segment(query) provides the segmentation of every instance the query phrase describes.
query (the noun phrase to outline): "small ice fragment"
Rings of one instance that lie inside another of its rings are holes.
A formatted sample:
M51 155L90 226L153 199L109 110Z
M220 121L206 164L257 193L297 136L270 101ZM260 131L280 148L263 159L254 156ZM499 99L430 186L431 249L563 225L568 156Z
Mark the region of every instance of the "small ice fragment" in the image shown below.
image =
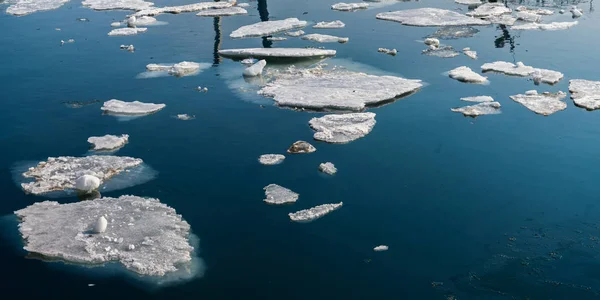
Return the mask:
M121 115L145 115L149 114L154 113L167 106L163 104L145 103L137 101L129 102L122 101L120 100L112 99L105 102L101 108L105 112L110 114Z
M385 48L378 48L378 52L379 52L394 56L397 55L397 50L395 49L390 49L392 50Z
M73 43L76 41L73 39L69 39L68 38L67 43Z
M452 58L457 56L460 54L453 47L449 46L441 46L437 47L433 45L429 45L430 48L422 51L422 54L430 56L434 56L444 58Z
M313 26L313 28L318 29L332 29L343 28L346 26L345 25L342 21L338 20L334 21L330 21L330 22L325 21L319 22Z
M563 9L559 10L560 15L561 14L564 14L566 11Z
M129 244L131 245L128 245L128 250L132 251L135 250L135 246L133 244Z
M496 102L483 102L474 105L466 106L458 108L452 108L451 111L461 113L465 116L475 117L484 115L497 114L501 113L500 109L501 107L500 103Z
M456 26L479 25L489 25L490 22L476 18L469 17L453 11L436 8L420 8L416 9L411 9L389 12L380 13L375 16L378 19L393 21L398 22L404 25L413 26Z
M306 21L302 21L296 18L290 18L286 19L273 21L266 21L244 26L237 29L230 34L230 38L240 38L257 37L266 36L293 29L305 27L308 23Z
M570 9L571 14L572 12L572 17L574 18L578 18L582 16L583 16L583 12L576 6L572 6Z
M241 62L241 64L248 65L252 65L256 63L257 61L257 60L250 58L246 58L248 59L243 59Z
M452 70L448 73L449 77L457 80L462 82L471 83L487 83L488 81L487 77L485 77L476 73L469 68L465 66L461 66Z
M309 126L315 130L314 139L331 143L347 143L363 137L370 133L376 124L375 118L376 114L371 112L364 113L331 114L318 118L314 118L309 121Z
M195 116L186 114L179 114L175 117L177 117L177 119L186 121L189 120L195 119Z
M184 61L179 63L175 64L168 70L169 74L174 75L178 77L180 77L197 73L200 69L202 67L201 64L193 62Z
M128 45L126 49L126 50L130 52L134 52L135 51L135 47L132 45Z
M251 5L248 3L237 3L237 6L240 7L248 7Z
M333 5L330 7L334 10L343 11L352 11L360 9L366 9L369 7L369 3L345 3L341 2Z
M329 162L324 162L326 163L321 163L319 166L319 171L329 175L333 175L337 173L337 169L333 163Z
M93 150L99 151L104 150L113 150L124 146L128 141L129 135L125 134L119 136L112 135L98 136L92 136L87 139L88 143L94 144Z
M460 98L460 100L470 102L493 102L494 100L492 97L488 96L473 96L471 97L466 97Z
M93 287L96 285L94 284L88 284L88 287Z
M61 31L61 28L55 28L56 31Z
M132 16L127 19L127 24L129 27L146 26L151 25L157 22L157 19L153 17L147 16L142 16L138 18L136 16Z
M112 28L113 27L120 27L122 25L121 22L114 22L110 24Z
M262 74L263 69L266 65L266 61L264 60L265 59L261 60L251 66L247 68L243 71L243 76L250 77L258 76Z
M429 46L432 45L436 47L439 47L440 45L440 41L438 39L434 38L427 38L424 40L424 44Z
M264 165L275 165L279 164L283 162L285 158L285 156L280 154L264 154L259 157L259 162Z
M565 110L567 106L566 103L561 100L566 97L566 93L561 91L554 93L545 92L541 94L538 94L537 91L527 91L526 94L522 94L511 96L509 97L516 102L521 104L530 110L538 114L542 115L547 116L561 110Z
M63 40L60 41L61 45L61 46L65 44L65 41Z
M293 37L298 37L303 35L306 33L302 30L297 30L299 31L294 31L286 32L285 35Z
M110 36L126 36L137 35L138 33L142 33L147 31L147 28L117 28L119 29L114 29L107 34Z
M386 251L390 248L386 245L380 245L373 248L373 250L377 252Z
M202 92L206 92L204 93L208 92L208 88L206 87L205 86L202 90Z
M309 143L304 141L298 141L294 143L293 143L287 151L288 153L295 154L307 153L311 153L316 151L315 147Z
M330 35L318 34L309 34L302 36L303 41L304 40L308 40L316 42L325 43L330 43L334 42L343 43L347 43L350 39L346 37L339 37Z
M299 222L308 222L319 218L324 216L329 213L342 207L343 202L335 204L325 204L313 207L309 209L298 211L294 213L289 213L288 215L292 221Z
M283 187L276 184L270 184L264 188L265 192L265 198L263 201L270 204L281 204L292 203L296 202L300 195L294 192L289 189Z
M477 59L477 53L476 51L472 51L469 47L463 49L463 53L467 56L472 59Z
M94 232L97 233L102 233L106 231L108 222L104 216L100 216L97 221L94 227Z
M75 189L81 192L88 193L89 193L97 189L100 185L100 180L98 177L91 175L82 175L75 180Z

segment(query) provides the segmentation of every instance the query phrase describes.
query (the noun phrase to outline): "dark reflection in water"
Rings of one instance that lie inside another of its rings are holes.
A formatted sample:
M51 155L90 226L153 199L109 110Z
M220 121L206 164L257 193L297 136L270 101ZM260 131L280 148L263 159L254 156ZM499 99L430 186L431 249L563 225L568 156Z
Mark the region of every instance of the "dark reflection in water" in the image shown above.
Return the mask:
M257 2L257 6L261 22L268 21L269 21L269 14L267 6L267 0L258 0ZM268 37L262 37L262 43L264 48L271 48L272 44L272 41L268 41Z
M214 60L213 61L213 65L217 65L221 62L221 58L218 52L220 50L221 42L221 17L215 17L213 21L213 25L215 33L215 35L213 53Z
M507 42L509 44L511 53L514 53L515 45L515 43L514 36L511 36L510 32L508 30L506 25L499 25L498 28L503 32L500 36L495 39L494 43L496 48L504 48Z

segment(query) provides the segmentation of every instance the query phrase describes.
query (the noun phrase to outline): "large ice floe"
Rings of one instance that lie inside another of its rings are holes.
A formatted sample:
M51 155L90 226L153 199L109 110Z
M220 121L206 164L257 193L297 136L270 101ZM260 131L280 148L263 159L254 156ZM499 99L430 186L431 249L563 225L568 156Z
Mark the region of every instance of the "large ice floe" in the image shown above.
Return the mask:
M277 205L282 204L293 203L297 201L300 195L291 190L283 187L276 184L270 184L264 188L265 192L265 198L263 201L269 204L275 204Z
M542 115L547 116L556 112L566 109L567 105L562 99L566 98L566 93L560 91L556 93L552 93L546 92L539 94L534 90L522 94L510 96L511 99L521 104L530 110L538 114Z
M369 4L364 2L360 3L345 3L341 2L339 3L334 4L330 7L334 10L343 11L353 11L361 9L367 9L369 6Z
M108 34L110 36L128 36L137 35L138 33L142 33L147 31L147 28L137 27L139 28L120 28L111 30Z
M480 18L493 16L497 16L505 14L509 14L513 11L502 3L486 3L480 6L479 6L474 10L466 13L467 16L477 17Z
M87 142L93 145L93 150L98 151L109 151L117 149L123 147L129 140L129 135L125 134L119 136L114 135L96 136L88 137Z
M173 64L148 64L146 67L147 72L145 72L138 74L137 78L151 78L168 76L170 75L178 77L191 76L196 75L212 66L210 63L200 63L184 61L179 63Z
M576 105L590 110L600 109L600 81L592 81L579 79L569 80L569 90L571 93L571 97Z
M311 59L324 58L336 55L336 50L332 50L309 48L246 48L244 49L231 49L219 50L218 54L225 57L236 59L252 58L267 59L271 58L276 59Z
M151 2L140 0L85 0L81 2L83 6L96 10L133 10L137 11L150 8L154 4Z
M234 6L236 7L231 7L214 9L202 10L195 15L199 16L208 17L231 16L247 14L248 13L246 9L240 7Z
M259 162L263 165L276 165L281 163L285 160L285 156L280 154L264 154L259 157Z
M19 16L27 15L35 12L53 10L58 8L71 0L17 0L13 2L7 2L11 4L6 10L6 13L9 14Z
M334 29L343 28L346 26L345 25L342 21L338 20L334 21L329 21L331 22L325 21L319 22L313 26L313 28L318 29Z
M500 103L496 102L484 102L473 105L450 109L454 112L459 112L466 116L475 117L483 115L497 114L501 113L500 109L501 107Z
M322 217L342 207L343 202L339 202L341 203L325 204L316 206L309 209L301 210L293 213L289 213L288 215L292 221L299 222L308 222Z
M575 21L571 22L563 22L541 23L529 23L518 25L512 26L511 29L518 30L546 30L550 31L555 30L565 30L578 24L578 21Z
M449 77L457 80L462 82L471 83L476 83L481 84L488 83L488 78L476 73L469 68L465 66L461 66L452 70L448 72Z
M230 38L239 38L260 37L282 32L294 29L306 27L307 23L306 21L302 21L296 18L288 18L288 19L272 21L266 21L244 26L237 29L230 34Z
M190 225L172 208L156 199L126 195L115 199L107 197L90 201L62 204L52 201L39 202L14 212L20 221L19 230L25 243L24 250L48 258L63 260L67 262L88 265L100 265L111 262L120 262L126 269L142 275L161 276L180 271L190 272L189 268L194 254L194 248L190 244Z
M35 180L31 182L20 183L26 193L37 194L42 194L56 191L71 190L75 188L75 182L81 175L92 175L99 178L103 182L124 171L142 164L142 160L137 158L113 156L97 156L75 157L66 156L64 157L49 157L46 161L40 162L34 167L29 168L26 172L22 173L23 177Z
M540 83L555 84L559 82L564 76L561 72L551 70L535 68L533 67L524 65L522 62L518 62L515 64L509 62L497 61L498 62L486 63L481 66L483 72L493 72L502 73L507 75L516 76L526 77L531 76L535 83Z
M202 2L198 3L175 6L160 7L156 8L154 7L150 7L146 9L141 10L135 13L134 16L154 16L165 13L176 14L182 13L197 12L204 10L215 9L219 9L232 7L235 3L224 1L219 2Z
M414 80L393 76L378 76L341 69L325 69L319 67L307 69L299 69L291 68L281 72L275 76L275 80L269 83L258 92L262 95L273 98L277 105L284 107L306 108L316 110L335 110L358 111L362 110L367 106L380 105L410 94L420 89L423 85L420 80Z
M491 22L463 15L453 11L435 8L421 8L417 9L412 9L390 12L378 13L375 18L398 22L404 25L415 26L456 26L479 25L489 25Z
M473 36L479 32L479 30L475 28L466 26L448 26L439 29L432 34L427 37L448 40L463 38L468 38Z
M105 102L101 108L105 113L117 115L145 115L155 113L167 106L163 104L145 103L137 101L129 102L122 101L120 100L112 99Z
M375 117L375 113L368 112L364 113L334 114L326 115L322 117L310 119L309 126L315 130L314 139L331 143L347 143L363 137L371 132L376 123Z
M304 40L308 40L316 42L325 43L334 43L336 42L341 43L345 43L349 41L349 38L345 37L341 37L329 35L319 34L309 34L302 36L303 41Z

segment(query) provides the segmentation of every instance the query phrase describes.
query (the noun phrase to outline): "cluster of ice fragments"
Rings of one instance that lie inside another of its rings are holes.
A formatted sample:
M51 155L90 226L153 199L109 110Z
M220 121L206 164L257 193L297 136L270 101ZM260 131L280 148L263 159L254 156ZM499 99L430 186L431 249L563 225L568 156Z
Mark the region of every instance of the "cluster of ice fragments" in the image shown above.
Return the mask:
M343 11L353 11L361 9L366 9L370 6L369 5L368 3L345 3L341 2L333 5L330 7L334 10Z
M333 114L326 115L319 118L314 118L309 121L309 126L315 130L314 139L330 143L347 143L365 136L371 132L376 123L375 119L376 113L367 112L365 113Z
M237 59L250 58L258 58L262 59L273 58L307 58L305 59L322 58L335 56L336 52L335 50L318 49L310 48L247 48L243 49L227 49L218 51L219 55L226 57Z
M8 1L11 5L6 9L6 13L9 14L19 16L27 15L35 12L53 10L58 8L71 0L17 0L15 1Z
M318 34L309 34L302 36L303 41L304 40L308 40L316 42L325 43L331 43L336 42L341 43L345 43L349 41L349 38L345 37L339 37L330 35Z
M264 154L259 157L259 162L264 165L276 165L281 163L285 160L285 156L280 154Z
M70 190L75 188L75 181L80 177L84 175L92 175L98 178L103 182L120 173L126 170L142 164L142 160L137 158L113 156L97 156L75 157L66 156L64 157L51 157L46 161L41 162L35 167L31 168L21 175L26 178L33 178L34 182L22 183L21 185L25 192L33 194L42 194L54 191Z
M288 148L287 152L291 154L300 154L311 153L316 151L315 147L309 143L305 141L296 141Z
M516 102L521 104L530 110L538 114L542 115L547 116L556 112L566 109L567 105L562 99L566 98L566 93L560 91L556 93L545 92L541 94L534 90L525 92L527 93L511 96L509 97Z
M197 13L196 15L198 16L209 17L230 16L241 15L246 14L248 13L246 9L239 7L235 6L235 7L220 8L203 10Z
M293 213L289 213L288 215L292 221L299 222L308 222L319 218L343 206L343 202L338 203L318 205L309 209L301 210Z
M415 26L455 26L478 25L489 25L490 22L476 18L469 17L453 11L435 8L421 8L417 9L412 9L390 12L378 13L375 18L398 22L404 25Z
M296 18L289 18L283 20L269 21L261 22L250 25L243 26L237 29L230 34L230 38L237 38L260 37L270 35L298 28L302 28L307 25L307 21L302 21Z
M319 166L319 171L329 175L333 175L337 173L337 169L333 163L329 162L324 162L326 163L321 163Z
M524 65L522 62L518 62L515 64L508 62L498 61L496 62L483 64L481 67L483 72L491 71L513 76L519 76L524 77L531 76L536 83L540 83L555 84L559 82L564 76L563 74L557 71L536 68L529 66Z
M594 110L600 108L600 81L592 81L579 79L575 79L569 81L569 90L571 93L571 97L576 105L580 107L586 108L588 110Z
M315 109L325 109L359 111L363 109L368 105L374 105L381 104L412 93L421 88L422 84L420 80L413 80L392 76L378 76L344 70L328 70L320 68L310 69L292 69L279 73L275 79L260 90L259 94L272 98L279 106Z
M118 198L106 198L65 204L49 201L39 202L14 212L20 220L19 230L25 242L25 250L45 257L59 259L69 262L88 264L102 264L110 262L119 262L128 270L144 275L161 276L186 268L192 260L193 247L189 244L190 225L173 209L155 199L132 196L122 196Z
M265 192L265 198L263 201L270 204L283 204L292 203L296 202L300 195L294 192L289 189L283 187L276 184L270 184L264 188Z
M134 45L130 44L132 45L120 45L120 49L122 50L126 50L130 52L134 52L135 50L135 49Z
M342 21L338 20L334 21L329 22L325 21L319 22L313 26L313 28L318 29L332 29L343 28L346 26L345 25Z
M101 108L105 112L109 114L118 115L145 115L153 113L163 109L167 105L163 104L145 103L137 101L129 102L122 101L120 100L112 99L105 102Z
M468 67L464 66L462 66L452 70L448 72L449 77L457 80L463 82L472 83L476 83L480 84L487 83L488 81L487 77L485 77L473 71Z
M108 34L108 36L126 36L137 35L138 33L142 33L147 31L147 28L144 28L141 27L137 28L120 28L111 30Z
M130 135L124 134L120 136L110 135L89 137L87 141L91 144L93 144L93 150L97 151L108 150L112 150L123 147L127 142L128 144L129 136Z
M168 74L180 77L198 74L202 70L210 67L211 65L207 63L200 63L184 61L176 64L148 64L146 67L147 71L154 72L158 71L159 72L164 71L168 72Z

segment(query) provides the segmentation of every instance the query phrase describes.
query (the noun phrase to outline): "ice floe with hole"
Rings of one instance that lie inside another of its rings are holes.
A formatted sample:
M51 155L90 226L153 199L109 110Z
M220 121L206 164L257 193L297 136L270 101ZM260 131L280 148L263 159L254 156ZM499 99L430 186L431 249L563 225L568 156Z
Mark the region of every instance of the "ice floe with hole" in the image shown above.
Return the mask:
M470 102L492 102L495 100L490 96L473 96L469 97L464 97L460 98L460 100Z
M63 260L67 262L90 265L101 265L111 262L120 262L126 269L142 275L163 276L179 271L190 272L194 248L190 243L190 226L175 210L156 199L133 196L122 196L118 198L107 198L64 204L52 201L38 202L15 212L20 221L19 230L25 243L24 250L46 257Z
M307 23L306 21L302 21L296 18L288 18L288 19L272 21L266 21L244 26L237 29L230 34L230 38L239 38L260 37L282 32L294 29L306 27Z
M326 57L335 56L336 52L335 50L331 50L310 48L248 48L244 49L231 49L219 50L218 52L220 56L236 59L251 58L270 59L268 58L279 59L299 59L303 58L308 59L324 58Z
M327 204L320 205L307 209L288 214L291 220L297 222L308 222L322 217L342 207L343 201L339 203Z
M53 10L58 8L71 0L17 0L13 2L7 2L11 5L6 9L6 13L17 16L21 16L26 15L37 12L44 11Z
M101 151L114 150L122 147L129 142L129 135L125 134L119 136L114 135L94 136L87 138L88 143L93 144L93 150L97 151Z
M318 29L334 29L343 28L346 26L345 25L342 21L338 20L334 21L330 21L330 22L325 21L319 22L313 26L313 28Z
M363 137L370 133L376 124L375 113L367 112L365 113L333 114L326 115L322 117L310 119L309 123L310 127L315 130L314 139L330 143L347 143Z
M436 46L432 45L427 49L422 51L422 54L430 56L434 56L444 58L452 58L457 56L460 54L453 47L444 45Z
M270 184L264 188L265 192L265 198L263 201L270 204L281 204L294 203L299 199L299 195L291 190L283 187L276 184Z
M97 10L133 10L137 11L147 9L153 6L154 3L146 1L140 0L86 0L82 1L82 6Z
M124 171L142 164L142 160L137 158L113 156L97 156L75 157L66 156L64 157L49 157L47 161L39 162L35 167L31 167L25 172L20 175L25 178L35 180L31 182L20 183L25 192L38 195L55 191L70 190L74 189L76 179L83 175L92 175L99 178L103 182Z
M105 102L101 108L105 113L117 115L145 115L154 113L163 109L167 105L163 104L145 103L137 101L127 102L115 99L110 100Z
M526 92L525 94L514 95L509 97L514 101L521 104L530 110L538 114L542 115L547 116L556 112L567 108L567 104L561 100L566 97L566 93L560 91L556 93L552 93L546 92L539 94L534 90Z
M138 11L133 16L154 16L165 13L176 14L182 13L197 12L204 10L228 8L233 6L232 2L223 1L221 2L202 2L198 3L175 6L160 7L156 8L152 7Z
M578 21L575 21L571 22L563 22L541 23L530 23L512 26L511 29L518 30L545 30L549 31L558 30L565 30L570 28L578 24Z
M479 25L487 25L491 24L487 21L463 15L453 11L435 8L419 8L417 9L412 9L380 13L375 16L378 19L393 21L398 22L404 25L413 26L456 26Z
M571 97L576 105L590 110L600 109L600 81L594 81L578 79L574 79L569 81L569 90L571 93Z
M321 43L334 43L336 42L341 43L345 43L349 41L349 38L345 37L341 37L329 35L321 34L308 34L303 36L302 37L303 40L308 40Z
M280 154L264 154L259 157L259 162L264 165L276 165L281 163L285 160L285 156Z
M487 78L473 71L469 68L465 66L461 66L452 70L448 72L449 77L457 80L462 82L471 83L479 83L477 84L489 83Z
M198 16L209 17L230 16L241 15L246 14L248 13L246 9L239 7L236 6L232 7L214 9L211 9L203 10L196 14Z
M337 169L333 163L329 162L324 162L326 163L321 163L319 166L319 171L329 175L333 175L337 173Z
M150 64L146 65L147 72L143 72L137 75L137 78L152 78L168 76L170 75L178 77L191 76L196 75L212 66L210 63L200 63L184 61L176 64Z
M456 108L452 108L451 111L461 113L465 116L475 117L484 115L499 114L501 113L501 106L499 102L484 102L473 105Z
M477 59L477 52L472 50L468 47L464 48L463 49L463 54L464 54L468 57L475 60Z
M429 37L447 40L457 39L464 38L468 38L473 36L479 32L479 30L475 28L467 26L447 26L437 30L432 34L427 37Z
M353 11L361 9L366 9L370 6L368 3L345 3L341 2L339 3L333 4L330 9L341 11Z
M108 34L110 36L128 36L137 35L138 33L142 33L147 31L147 28L143 28L140 27L136 28L120 28L111 30Z
M286 32L285 35L293 37L298 37L303 35L306 33L302 30L297 30L299 31L294 31Z
M393 56L397 55L397 49L378 48L378 52L384 53L389 55Z
M312 153L316 151L316 148L308 142L299 140L295 142L288 148L287 152L291 154L301 154Z
M260 90L258 94L273 98L277 105L284 107L292 107L322 110L343 110L358 111L362 110L367 106L373 106L382 104L410 94L420 89L423 85L420 80L414 80L393 76L379 76L339 69L330 70L317 67L306 69L299 69L291 68L278 74L275 79Z
M551 15L555 13L552 10L536 8L530 8L523 6L518 6L515 10L519 12L525 12L533 14L542 15Z
M477 17L479 18L493 16L497 16L505 14L509 14L513 11L502 3L486 3L471 11L466 13L467 16Z
M533 67L524 65L522 62L517 62L515 65L509 62L497 61L498 62L486 63L481 66L483 72L489 72L489 71L506 74L506 75L526 77L531 76L536 84L541 82L549 84L554 84L560 81L564 76L561 72L551 70L535 68Z

